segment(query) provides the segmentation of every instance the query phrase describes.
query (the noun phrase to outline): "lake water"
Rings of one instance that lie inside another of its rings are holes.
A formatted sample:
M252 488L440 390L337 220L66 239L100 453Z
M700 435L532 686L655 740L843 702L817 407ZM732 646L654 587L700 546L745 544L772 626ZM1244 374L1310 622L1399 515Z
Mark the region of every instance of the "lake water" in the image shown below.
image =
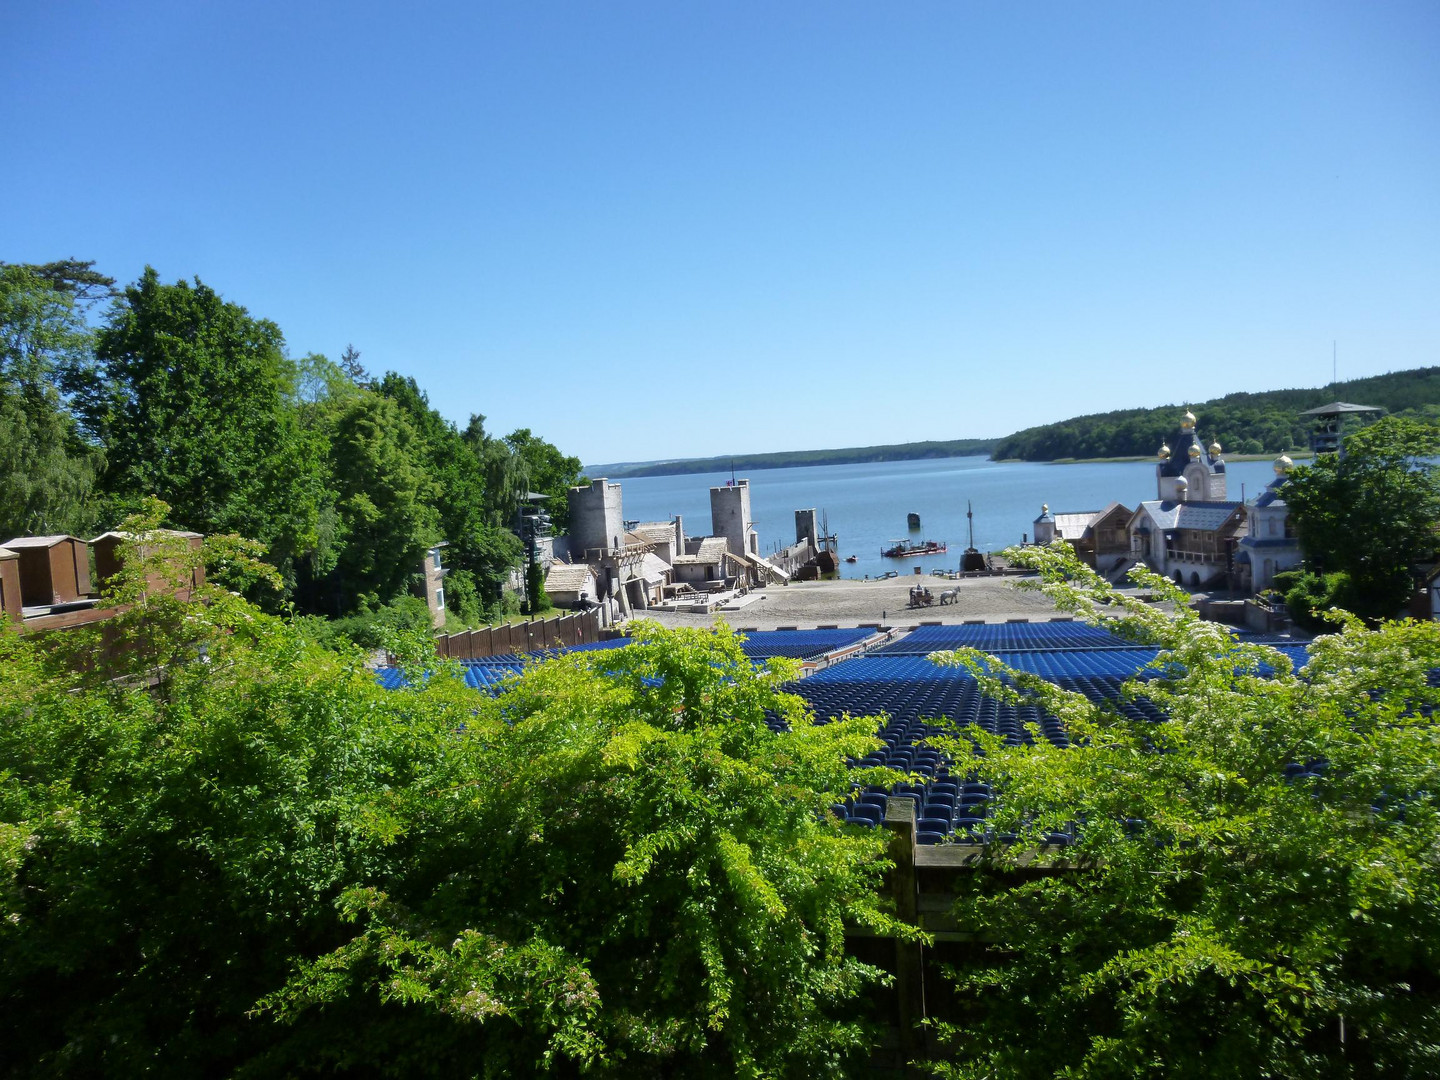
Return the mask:
M856 555L856 564L841 563L842 577L875 577L890 569L909 574L917 563L926 570L957 567L968 539L965 503L973 502L975 547L990 552L1019 542L1030 532L1044 502L1056 511L1099 510L1113 500L1131 507L1157 496L1153 461L1084 464L998 463L982 457L959 458L759 470L749 473L752 511L763 554L795 542L794 510L814 507L828 516L829 530L838 537L840 556ZM706 535L711 529L709 487L725 485L729 472L624 479L621 483L625 519L662 522L683 514L687 535ZM1270 460L1227 463L1229 499L1253 498L1275 477ZM885 559L878 553L896 539L946 541L948 552L933 557ZM906 530L907 513L920 514L922 527L916 533Z

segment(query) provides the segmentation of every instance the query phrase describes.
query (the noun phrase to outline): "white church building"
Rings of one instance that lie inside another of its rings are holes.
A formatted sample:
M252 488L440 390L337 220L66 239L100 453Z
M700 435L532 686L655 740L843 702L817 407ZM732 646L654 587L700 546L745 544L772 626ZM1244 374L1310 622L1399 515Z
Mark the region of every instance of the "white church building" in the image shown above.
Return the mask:
M1302 551L1284 496L1294 463L1283 453L1274 462L1275 479L1253 500L1239 503L1228 499L1226 467L1218 441L1206 445L1196 430L1196 417L1187 409L1174 448L1162 444L1156 455L1156 498L1142 502L1123 525L1128 542L1128 559L1114 558L1119 540L1115 502L1104 511L1052 514L1046 505L1034 524L1037 544L1061 538L1075 546L1081 557L1112 580L1118 580L1133 565L1139 562L1190 588L1232 587L1255 593L1274 587L1275 574L1302 565ZM1315 453L1343 453L1343 422L1380 413L1378 408L1337 401L1301 414L1318 422L1310 443Z

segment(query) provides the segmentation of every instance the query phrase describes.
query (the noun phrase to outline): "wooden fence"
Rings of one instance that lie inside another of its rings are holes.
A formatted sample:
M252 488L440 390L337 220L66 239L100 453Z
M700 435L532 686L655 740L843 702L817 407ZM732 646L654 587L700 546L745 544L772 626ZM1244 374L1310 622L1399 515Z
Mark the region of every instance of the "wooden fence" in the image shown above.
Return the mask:
M435 640L439 656L455 659L479 659L499 655L531 653L547 649L571 647L601 640L602 634L599 611L589 611L542 620L499 625L440 637Z

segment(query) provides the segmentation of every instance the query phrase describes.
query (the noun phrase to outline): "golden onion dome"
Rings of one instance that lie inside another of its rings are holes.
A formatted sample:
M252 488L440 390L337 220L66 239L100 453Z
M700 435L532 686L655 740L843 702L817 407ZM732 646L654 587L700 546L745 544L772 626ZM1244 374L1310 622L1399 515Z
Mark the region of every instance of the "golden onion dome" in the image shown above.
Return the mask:
M1192 443L1189 448L1188 454L1191 459L1198 459L1201 455L1202 452L1199 443Z
M1042 503L1042 516L1050 514L1050 509L1048 503Z
M1286 475L1290 472L1294 465L1292 459L1287 455L1283 453L1275 459L1273 466L1274 470L1277 475Z
M1217 439L1211 443L1209 447L1209 452L1212 457L1219 457L1223 451Z
M1196 417L1188 409L1182 418L1182 429L1187 430L1193 430L1196 423Z
M1157 455L1160 460L1168 460L1171 455L1171 450L1168 445L1162 443L1162 445L1157 452Z

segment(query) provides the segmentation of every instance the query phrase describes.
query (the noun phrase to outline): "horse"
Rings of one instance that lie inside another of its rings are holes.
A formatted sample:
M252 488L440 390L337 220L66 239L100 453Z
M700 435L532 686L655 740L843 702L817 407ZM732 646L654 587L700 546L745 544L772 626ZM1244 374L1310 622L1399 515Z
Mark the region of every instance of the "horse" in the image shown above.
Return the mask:
M940 605L943 606L949 603L954 603L958 604L959 589L949 589L941 592L939 598Z

